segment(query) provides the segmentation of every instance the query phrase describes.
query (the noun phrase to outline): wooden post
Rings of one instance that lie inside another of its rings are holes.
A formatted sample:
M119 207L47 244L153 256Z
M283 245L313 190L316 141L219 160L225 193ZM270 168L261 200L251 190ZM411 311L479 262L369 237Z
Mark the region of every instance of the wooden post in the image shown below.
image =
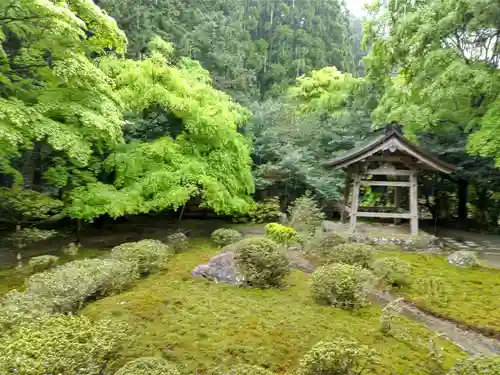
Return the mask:
M356 170L354 177L352 195L351 210L350 223L350 227L349 229L350 233L354 233L357 221L357 213L358 211L359 199L361 175L359 174L359 170Z
M410 209L411 217L410 221L411 229L411 235L418 235L418 227L419 223L418 212L418 180L417 173L416 169L413 169L410 178Z
M401 195L401 187L396 186L395 188L394 186L394 205L396 212L399 212L400 207ZM401 219L397 218L394 219L394 224L397 225L401 224Z
M343 205L341 215L341 222L345 222L347 214L347 212L345 208L348 206L349 202L349 198L351 179L351 172L349 169L346 173L345 183L344 192Z

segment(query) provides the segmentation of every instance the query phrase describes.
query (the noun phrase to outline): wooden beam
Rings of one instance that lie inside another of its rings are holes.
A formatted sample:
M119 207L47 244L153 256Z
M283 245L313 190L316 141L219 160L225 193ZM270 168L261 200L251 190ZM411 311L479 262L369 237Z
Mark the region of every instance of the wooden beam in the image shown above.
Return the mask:
M411 219L412 217L411 213L392 213L372 212L365 212L361 211L357 213L358 218L359 217L378 218L388 218Z
M359 201L360 187L361 189L360 180L360 175L358 171L356 171L354 177L353 187L352 194L352 198L350 218L350 227L349 229L350 233L354 233L355 231L356 226L357 222L357 217Z
M411 219L410 223L411 229L411 235L418 235L418 227L419 223L418 210L418 182L417 171L413 170L410 176L410 207Z
M361 185L380 186L391 186L406 187L410 187L410 182L400 181L382 181L366 180L362 180L360 181Z
M382 155L372 155L366 158L367 161L388 162L395 162L408 163L415 164L416 162L415 160L408 156Z
M399 187L395 187L394 190L394 207L397 212L400 208L401 204L401 190L403 190ZM399 218L395 218L394 220L394 224L397 225L401 224L401 219Z
M343 209L341 213L341 222L345 222L346 218L346 210L350 215L351 211L348 207L350 190L351 178L351 170L348 170L346 173L345 183L344 190Z
M367 170L362 174L365 175L379 175L398 176L410 176L411 172L410 170L400 170L392 169L380 168L376 168L378 169Z

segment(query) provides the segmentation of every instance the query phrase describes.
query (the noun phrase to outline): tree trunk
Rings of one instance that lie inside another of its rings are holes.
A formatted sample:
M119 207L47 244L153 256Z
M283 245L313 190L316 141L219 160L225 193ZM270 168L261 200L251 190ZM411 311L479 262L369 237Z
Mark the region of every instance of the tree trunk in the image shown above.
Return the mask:
M468 217L467 207L468 195L468 185L469 185L468 181L464 180L460 180L458 184L458 217L460 221L466 221Z

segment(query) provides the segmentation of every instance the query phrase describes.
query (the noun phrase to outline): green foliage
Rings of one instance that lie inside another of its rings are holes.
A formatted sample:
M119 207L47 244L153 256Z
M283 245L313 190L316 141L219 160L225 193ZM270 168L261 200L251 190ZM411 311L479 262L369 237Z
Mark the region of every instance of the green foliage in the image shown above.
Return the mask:
M449 375L466 375L470 374L481 375L500 375L500 356L496 355L497 356L473 356L459 362L458 362L448 374Z
M50 198L46 195L33 190L24 189L17 187L10 188L0 187L0 213L6 218L11 218L14 222L19 223L29 220L38 220L48 218L52 214L56 213L61 210L63 204L61 201Z
M328 342L322 341L313 346L309 352L305 355L300 364L299 375L354 375L369 374L371 371L370 367L375 363L375 356L376 352L365 345L361 345L353 341L343 339L339 339L334 342Z
M35 243L41 241L46 240L56 235L57 232L50 230L42 230L35 228L24 228L26 229L19 230L13 233L9 236L9 241L14 245L16 249L22 249Z
M329 249L327 253L324 253L325 260L329 263L341 263L353 265L358 265L365 268L369 268L373 261L374 257L374 250L373 246L359 243L343 243L345 244L340 244Z
M110 258L116 260L135 264L139 273L143 275L156 272L165 266L171 252L168 246L157 240L146 239L136 242L127 243L114 247L111 251Z
M270 371L258 366L252 365L241 364L230 368L229 370L223 372L224 375L271 375L274 374Z
M143 357L129 362L114 374L117 375L180 375L180 374L176 367L165 360L160 358L150 357Z
M189 56L200 61L204 68L212 72L215 86L230 93L240 101L254 101L281 93L297 77L310 71L325 66L336 66L340 69L351 71L355 70L355 58L353 49L359 50L359 40L352 41L349 15L343 3L337 0L319 1L291 0L267 1L259 0L248 3L241 1L227 2L216 0L182 2L178 0L171 0L156 4L147 1L117 0L101 0L101 4L117 21L127 34L130 42L129 55L138 58L142 56L152 35L168 36L181 56Z
M54 269L30 276L27 280L27 292L46 301L47 307L56 312L70 312L75 311L82 307L85 302L92 298L99 298L119 292L132 284L138 278L137 263L112 259L96 259L94 260L79 260L70 262Z
M252 287L263 289L284 286L286 278L290 272L289 262L285 253L281 251L276 243L271 240L264 237L242 239L237 245L235 259L246 284Z
M180 233L175 233L167 237L167 242L170 247L176 252L182 251L183 250L187 248L188 244L188 240L187 236L183 233L179 232Z
M475 268L462 268L448 264L445 257L437 255L404 253L382 253L377 256L384 257L395 256L408 262L411 267L412 282L398 289L397 293L420 308L430 311L435 314L459 322L465 326L470 326L480 330L486 335L497 335L500 331L500 301L493 296L498 295L499 290L500 270L479 267Z
M312 275L311 293L315 300L321 303L337 307L348 309L357 309L365 305L366 301L366 297L372 282L372 276L371 272L357 265L337 263L319 267Z
M0 299L0 333L10 330L19 325L21 321L29 321L41 316L49 314L51 310L47 307L47 303L42 299L30 293L19 292L15 290L8 293Z
M235 230L231 229L222 228L216 230L212 232L211 237L212 241L216 244L221 248L228 245L238 242L242 239L241 233Z
M141 356L164 355L175 364L186 374L225 372L227 368L242 363L263 367L274 373L295 374L301 358L317 341L337 341L341 336L369 346L380 353L373 373L429 375L423 365L427 361L428 353L424 345L414 345L419 340L426 341L432 334L420 324L401 317L401 322L405 329L406 338L396 338L383 336L378 332L380 309L377 305L368 305L360 313L318 305L310 296L310 276L300 271L292 271L288 279L289 287L285 289L269 289L239 288L223 283L216 284L188 276L196 266L204 263L220 251L209 239L198 239L192 238L188 250L177 255L171 259L168 271L143 280L135 287L124 293L108 297L88 304L81 313L93 320L108 319L118 322L127 322L132 330L130 337L135 339L127 340L106 371L112 373L128 362ZM467 355L448 340L439 338L447 369Z
M281 214L280 208L279 197L270 197L261 202L257 202L252 205L248 213L250 220L254 223L266 223L278 220Z
M301 239L293 228L276 223L270 223L265 226L265 235L278 244L283 244L286 248L290 243L297 242L301 242Z
M349 240L344 236L334 232L324 232L317 235L310 240L306 245L306 250L309 255L314 258L318 258L318 261L325 262L328 258L336 246L346 243Z
M404 298L399 298L390 302L382 309L380 317L380 330L382 334L395 336L396 332L395 322L395 318L400 315L403 307L402 303Z
M321 222L324 220L325 216L318 204L308 192L306 194L298 198L293 202L288 210L289 214L289 223L297 232L302 233L314 234L315 229L320 226Z
M43 255L41 256L33 257L29 260L28 265L32 270L34 272L41 272L47 270L56 266L58 262L59 258L59 257L51 255Z
M2 360L0 364L0 373L5 374L38 375L47 374L69 374L96 375L100 373L105 366L111 355L115 353L125 336L125 327L118 322L102 321L94 323L87 317L67 315L56 315L39 317L26 321L21 321L16 329L1 336L0 345L0 356Z
M115 175L113 185L97 182L73 191L70 215L87 220L106 214L113 217L179 208L192 198L200 196L203 207L213 208L217 213L231 213L247 212L251 201L248 195L254 191L251 169L250 149L247 140L237 131L237 127L244 124L248 116L247 110L231 100L229 96L212 88L209 74L195 61L183 57L175 66L164 53L159 41L155 40L148 58L139 61L110 59L101 59L99 67L115 82L117 92L126 107L127 115L135 140L117 148L104 162L104 168ZM157 134L150 140L148 133L137 128L137 122L157 111L165 115Z
M371 46L371 54L367 60L369 73L373 80L386 85L385 92L373 117L377 124L385 124L394 121L404 124L406 129L413 134L428 131L439 134L469 134L468 150L473 154L498 158L500 146L497 130L500 86L497 71L500 51L490 47L496 40L498 26L495 22L496 13L499 9L498 3L492 0L481 1L467 0L456 1L440 0L416 5L413 1L390 0L386 5L389 12L379 2L373 9L373 18L367 22L365 39ZM396 68L399 73L398 78L389 78ZM484 14L481 9L489 9Z
M383 258L379 258L373 263L372 267L374 274L392 286L401 286L406 285L410 283L410 265L408 262L397 257L387 257Z
M0 172L12 175L17 186L22 182L22 176L12 163L24 151L42 145L52 157L64 157L65 167L59 169L58 176L67 175L71 169L85 169L91 164L92 156L118 144L122 139L121 127L122 121L120 102L113 92L113 84L88 56L100 57L110 50L119 54L125 51L126 39L112 18L108 16L90 0L73 0L66 2L20 0L7 0L0 3L0 21L3 27L0 37Z

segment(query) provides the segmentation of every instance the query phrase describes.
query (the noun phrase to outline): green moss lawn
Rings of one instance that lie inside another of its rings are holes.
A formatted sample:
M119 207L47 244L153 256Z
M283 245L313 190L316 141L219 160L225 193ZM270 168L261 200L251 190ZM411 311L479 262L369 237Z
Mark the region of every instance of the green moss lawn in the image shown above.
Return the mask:
M487 334L500 336L500 270L482 267L472 268L449 265L443 256L426 254L396 253L380 253L379 256L397 256L411 263L412 282L409 286L399 290L397 292L420 307L433 313L479 329ZM433 277L439 277L441 281L431 286L428 280Z
M401 318L399 323L401 331L397 339L381 335L378 331L380 309L376 306L370 306L358 312L350 312L318 305L309 297L309 276L299 271L293 272L289 279L290 287L285 290L250 290L223 284L218 284L190 276L194 267L209 260L218 251L206 242L198 242L189 250L174 257L165 271L142 280L130 291L89 304L82 313L94 319L107 318L128 322L133 330L112 367L117 368L130 359L145 356L160 355L177 364L183 374L205 374L219 366L224 366L240 362L264 366L278 373L291 373L295 371L303 354L319 340L335 340L340 337L355 339L378 350L380 365L376 367L379 374L427 374L428 370L423 367L427 361L427 341L431 334L420 325ZM446 341L442 340L447 368L464 355L458 348Z

